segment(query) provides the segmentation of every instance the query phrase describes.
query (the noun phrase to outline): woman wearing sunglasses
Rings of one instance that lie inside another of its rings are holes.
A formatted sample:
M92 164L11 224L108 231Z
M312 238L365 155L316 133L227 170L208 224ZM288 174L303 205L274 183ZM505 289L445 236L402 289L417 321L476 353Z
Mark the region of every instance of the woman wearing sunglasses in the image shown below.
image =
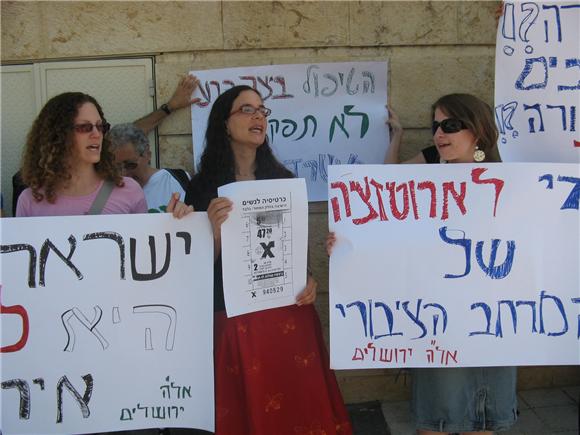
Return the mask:
M434 145L424 149L420 153L403 163L462 163L485 162L497 162L501 161L497 145L498 134L491 109L487 104L475 96L467 94L450 94L442 97L433 104L431 112L432 124L432 130ZM402 138L403 130L396 114L389 108L389 122L392 132L391 142L385 158L385 163L399 163L398 156Z
M481 435L509 429L515 423L517 416L516 381L516 367L469 367L465 368L422 368L412 369L413 384L411 404L418 435L457 433L468 434L476 433ZM492 109L483 101L474 96L466 94L450 94L440 98L432 105L432 131L434 144L403 163L458 163L501 162L497 146L498 132L494 122ZM391 143L386 155L385 163L398 163L398 156L403 130L396 114L390 108L388 124L391 128ZM327 251L329 256L336 240L332 232L327 239Z
M274 157L266 136L269 109L265 107L260 94L249 86L236 86L218 97L211 110L206 133L206 143L198 173L192 179L184 201L199 211L207 210L214 234L214 317L215 339L214 350L215 370L216 434L285 434L306 433L347 434L352 433L347 413L334 375L329 369L329 363L318 316L312 304L315 300L317 283L308 275L307 286L297 298L296 305L260 311L230 318L226 317L222 281L220 228L232 209L232 203L226 198L217 197L217 187L231 182L245 180L291 178L292 174Z

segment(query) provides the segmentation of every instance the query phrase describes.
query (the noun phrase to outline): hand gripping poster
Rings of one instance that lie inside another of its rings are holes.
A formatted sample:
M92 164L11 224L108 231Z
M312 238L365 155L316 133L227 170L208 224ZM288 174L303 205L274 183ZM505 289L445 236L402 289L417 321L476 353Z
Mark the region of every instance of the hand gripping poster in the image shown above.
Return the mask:
M218 188L218 196L229 198L233 203L233 208L221 229L221 245L224 293L227 315L230 317L261 310L294 304L296 297L306 286L307 249L308 233L308 212L306 188L304 179L244 181L229 184Z

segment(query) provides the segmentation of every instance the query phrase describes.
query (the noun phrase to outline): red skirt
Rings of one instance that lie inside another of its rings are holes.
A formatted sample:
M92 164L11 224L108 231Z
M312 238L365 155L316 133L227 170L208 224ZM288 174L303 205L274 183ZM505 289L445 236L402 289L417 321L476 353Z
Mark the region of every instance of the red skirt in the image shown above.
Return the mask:
M296 435L300 434L317 435L352 434L352 429L334 373L329 368L329 360L322 334L319 318L313 306L309 305L300 307L293 305L229 318L222 312L215 312L215 365L216 435Z

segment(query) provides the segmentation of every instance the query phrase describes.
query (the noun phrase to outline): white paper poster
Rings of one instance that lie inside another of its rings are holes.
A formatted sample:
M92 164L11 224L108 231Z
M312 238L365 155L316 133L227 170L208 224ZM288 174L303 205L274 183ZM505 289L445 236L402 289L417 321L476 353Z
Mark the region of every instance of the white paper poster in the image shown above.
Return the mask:
M230 317L251 312L294 304L296 297L306 286L307 249L308 235L308 209L305 183L303 179L282 179L276 180L242 181L223 186L218 189L218 196L229 198L233 203L233 209L228 218L222 225L221 232L224 295L227 315Z
M561 162L576 163L580 161L580 1L505 1L503 15L499 21L496 46L495 97L495 109L496 121L500 134L499 148L503 161L520 162Z
M297 177L306 178L309 202L327 200L327 167L332 164L383 163L389 138L388 128L385 124L387 117L387 62L346 62L334 63L276 65L242 67L189 72L199 78L201 84L193 95L202 99L196 106L192 107L192 128L195 162L199 161L203 149L208 116L213 103L220 94L237 85L248 85L259 91L266 107L273 109L268 121L268 137L275 155Z
M580 166L576 164L490 164L333 166L329 173L329 230L336 232L337 240L330 261L330 332L331 366L337 369L403 367L443 367L580 364L579 206L580 194Z
M206 213L194 213L179 221L166 214L117 215L2 219L1 264L2 276L1 299L2 356L1 427L4 434L56 434L89 433L147 428L186 427L214 431L213 375L213 239Z

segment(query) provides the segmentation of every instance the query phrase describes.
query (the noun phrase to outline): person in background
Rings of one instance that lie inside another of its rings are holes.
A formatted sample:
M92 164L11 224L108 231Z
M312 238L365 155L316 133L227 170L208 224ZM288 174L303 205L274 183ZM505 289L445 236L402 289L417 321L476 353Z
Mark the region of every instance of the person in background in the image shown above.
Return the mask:
M187 75L181 78L172 96L167 103L160 106L160 108L139 119L134 122L135 126L142 130L145 135L156 127L166 118L172 113L197 102L197 98L192 99L191 96L195 90L199 83L198 79L194 76ZM21 171L20 170L12 177L13 190L12 213L16 215L17 202L20 195L28 186L23 180ZM180 185L186 183L185 179L190 179L185 171L181 170L174 170L175 176L180 180ZM182 188L174 190L181 194L181 199L185 195ZM164 207L159 206L157 210L163 210Z
M78 215L89 214L129 214L146 212L146 204L142 188L133 180L119 175L113 162L113 156L109 149L109 142L104 138L109 128L100 105L92 96L78 92L67 92L51 98L41 110L34 122L28 135L23 158L22 171L23 180L29 187L23 191L18 201L16 213L17 217ZM169 199L169 211L174 211L177 203L177 217L181 217L190 209L181 205L175 196Z
M245 434L292 434L301 433L352 434L352 428L334 375L331 371L318 316L313 306L317 284L309 273L306 287L297 297L295 305L265 310L228 318L225 312L221 258L221 226L233 208L230 199L217 197L217 187L234 181L291 178L292 174L274 157L266 136L269 109L265 107L259 93L249 86L235 86L216 98L209 115L205 146L198 173L193 177L184 202L194 206L196 211L207 211L214 233L214 350L216 435Z
M507 431L517 420L517 402L516 389L517 369L513 367L465 367L461 368L416 368L411 370L413 382L411 406L418 435L448 434L452 433L490 435L495 431ZM498 134L491 107L475 96L467 94L451 94L442 97L433 104L431 113L433 138L434 144L403 163L456 163L501 162L497 144ZM403 134L403 130L397 115L389 108L389 122L391 129L391 142L386 154L385 163L399 163L398 156ZM326 242L327 252L330 256L337 240L334 233L330 233Z
M184 198L186 189L190 179L189 174L181 169L158 169L151 166L151 152L148 138L141 129L132 123L115 125L107 136L111 144L111 149L115 157L115 161L123 175L133 178L140 184L144 191L149 212L165 212L168 197L175 192L179 193L180 198Z

